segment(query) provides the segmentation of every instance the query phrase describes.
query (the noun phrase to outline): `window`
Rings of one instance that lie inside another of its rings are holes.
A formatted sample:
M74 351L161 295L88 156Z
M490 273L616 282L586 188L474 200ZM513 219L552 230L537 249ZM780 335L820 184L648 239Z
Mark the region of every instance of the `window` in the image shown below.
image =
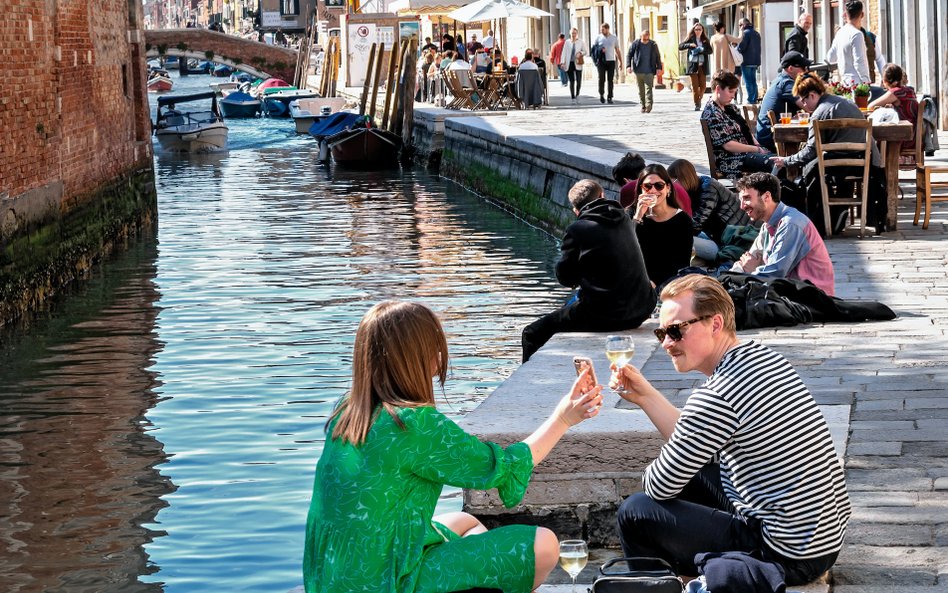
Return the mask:
M668 16L658 16L657 23L657 32L668 32Z
M281 5L281 15L299 15L299 0L281 0L280 7Z

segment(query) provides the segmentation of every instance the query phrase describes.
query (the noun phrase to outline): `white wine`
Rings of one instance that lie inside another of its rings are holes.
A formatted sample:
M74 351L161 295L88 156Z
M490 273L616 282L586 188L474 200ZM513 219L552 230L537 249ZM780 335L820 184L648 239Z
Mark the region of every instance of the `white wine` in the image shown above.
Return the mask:
M610 362L614 364L618 367L622 367L632 360L634 352L633 348L628 350L607 350L606 355Z
M586 566L588 557L588 552L582 551L566 551L560 553L559 561L561 566L571 577L575 578L582 570Z

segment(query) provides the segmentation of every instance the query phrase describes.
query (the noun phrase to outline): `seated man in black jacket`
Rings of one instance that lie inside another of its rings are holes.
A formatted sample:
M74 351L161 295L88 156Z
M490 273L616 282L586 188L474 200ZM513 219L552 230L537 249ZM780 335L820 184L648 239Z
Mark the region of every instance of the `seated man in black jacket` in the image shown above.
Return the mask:
M557 332L612 331L635 328L648 318L654 309L657 298L647 276L644 261L631 220L619 203L605 198L602 187L593 180L586 179L576 183L569 192L569 200L578 219L567 227L561 248L561 257L556 266L556 277L562 285L580 288L578 299L528 325L522 333L523 361L524 363Z

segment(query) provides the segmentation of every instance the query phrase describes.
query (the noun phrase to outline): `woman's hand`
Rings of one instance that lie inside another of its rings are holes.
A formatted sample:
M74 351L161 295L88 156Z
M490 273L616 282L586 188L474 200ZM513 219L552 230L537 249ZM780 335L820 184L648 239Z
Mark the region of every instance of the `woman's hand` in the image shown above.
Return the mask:
M642 219L647 209L656 205L657 201L657 197L649 194L641 194L638 198L636 205L636 214L635 219L640 220Z
M568 426L572 427L586 419L592 418L598 414L602 406L601 385L593 383L588 369L584 369L577 378L570 391L560 401L555 411L555 415Z
M640 405L639 400L646 396L657 392L637 368L630 364L627 364L622 367L610 366L612 373L609 383L610 389L617 391L622 398L633 403Z

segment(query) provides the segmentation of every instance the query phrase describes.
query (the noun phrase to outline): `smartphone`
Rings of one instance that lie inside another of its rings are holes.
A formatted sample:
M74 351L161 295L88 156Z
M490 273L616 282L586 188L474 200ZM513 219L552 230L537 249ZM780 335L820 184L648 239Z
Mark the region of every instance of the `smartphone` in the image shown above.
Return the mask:
M573 363L578 376L585 368L589 369L588 377L591 382L589 386L594 386L598 383L596 378L595 371L592 360L588 357L582 356L574 356Z

